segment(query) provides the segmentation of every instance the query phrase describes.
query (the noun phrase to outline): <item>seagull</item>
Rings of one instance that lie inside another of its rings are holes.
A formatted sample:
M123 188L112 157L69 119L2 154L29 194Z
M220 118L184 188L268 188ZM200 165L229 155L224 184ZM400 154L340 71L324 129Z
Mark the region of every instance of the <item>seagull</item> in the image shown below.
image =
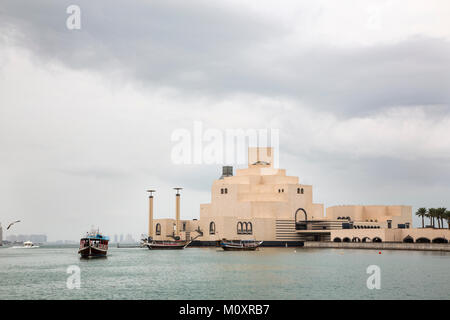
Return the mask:
M7 228L8 231L10 227L16 223L21 222L21 220L16 220L18 221L15 221L9 224Z

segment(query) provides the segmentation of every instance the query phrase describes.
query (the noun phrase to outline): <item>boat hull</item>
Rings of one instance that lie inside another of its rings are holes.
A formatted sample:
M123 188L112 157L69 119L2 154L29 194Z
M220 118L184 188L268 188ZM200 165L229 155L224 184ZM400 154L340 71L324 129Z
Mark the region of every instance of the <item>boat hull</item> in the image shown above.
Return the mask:
M103 257L107 255L107 250L105 250L98 248L90 246L88 246L79 250L78 252L81 256L82 257L86 258L87 257Z
M259 247L240 247L228 246L225 245L221 246L223 250L228 251L254 251Z
M258 249L258 248L262 243L262 241L258 242L256 242L249 244L240 243L226 242L221 242L220 245L224 251L254 251Z
M147 243L146 246L151 250L181 250L185 248L190 242L185 241L181 241L179 242L160 242L162 243L157 242Z

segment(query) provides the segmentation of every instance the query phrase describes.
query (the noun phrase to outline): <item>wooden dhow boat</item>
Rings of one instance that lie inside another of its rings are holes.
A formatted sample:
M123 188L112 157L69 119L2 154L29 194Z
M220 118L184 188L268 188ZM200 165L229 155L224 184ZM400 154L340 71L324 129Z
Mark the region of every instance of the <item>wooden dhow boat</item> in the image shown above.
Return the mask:
M246 241L229 241L225 239L223 239L220 243L220 245L224 251L254 251L264 242L262 241L252 241L254 240Z
M178 250L186 248L191 242L192 241L174 240L172 241L151 241L146 243L145 245L151 250Z
M80 243L79 251L78 252L82 258L97 257L106 257L108 248L109 237L100 234L99 230L91 231L91 232L87 233L85 237L81 238Z

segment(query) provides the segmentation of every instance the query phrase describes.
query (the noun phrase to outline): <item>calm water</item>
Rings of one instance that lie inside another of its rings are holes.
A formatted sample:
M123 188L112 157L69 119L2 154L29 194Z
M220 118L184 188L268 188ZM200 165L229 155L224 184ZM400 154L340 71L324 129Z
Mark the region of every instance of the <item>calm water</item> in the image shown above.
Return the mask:
M399 251L384 251L380 255L377 251L367 250L264 248L256 252L224 252L215 248L190 248L179 251L153 251L137 248L110 248L108 257L102 259L80 260L74 247L43 247L34 249L0 248L0 299L425 299L450 299L450 253ZM369 290L366 286L367 275L366 268L370 265L378 265L381 269L381 290ZM66 286L67 275L66 270L69 265L78 265L81 270L81 288L69 290Z

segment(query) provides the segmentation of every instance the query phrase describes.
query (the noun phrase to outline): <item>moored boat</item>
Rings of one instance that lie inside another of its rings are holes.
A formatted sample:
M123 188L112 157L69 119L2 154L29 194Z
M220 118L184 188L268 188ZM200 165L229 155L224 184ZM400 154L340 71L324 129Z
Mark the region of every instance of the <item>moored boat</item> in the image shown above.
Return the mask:
M39 246L34 244L30 241L25 241L23 244L23 246L13 246L12 248L18 249L16 248L22 249L22 248L26 249L33 248L39 248Z
M224 239L220 242L220 245L224 251L254 251L264 242L262 241L228 241Z
M151 250L177 250L183 249L189 245L191 241L173 240L175 241L151 241L146 243L145 245Z
M92 257L103 257L107 255L109 237L103 235L98 231L92 231L80 240L80 247L78 252L83 258Z

